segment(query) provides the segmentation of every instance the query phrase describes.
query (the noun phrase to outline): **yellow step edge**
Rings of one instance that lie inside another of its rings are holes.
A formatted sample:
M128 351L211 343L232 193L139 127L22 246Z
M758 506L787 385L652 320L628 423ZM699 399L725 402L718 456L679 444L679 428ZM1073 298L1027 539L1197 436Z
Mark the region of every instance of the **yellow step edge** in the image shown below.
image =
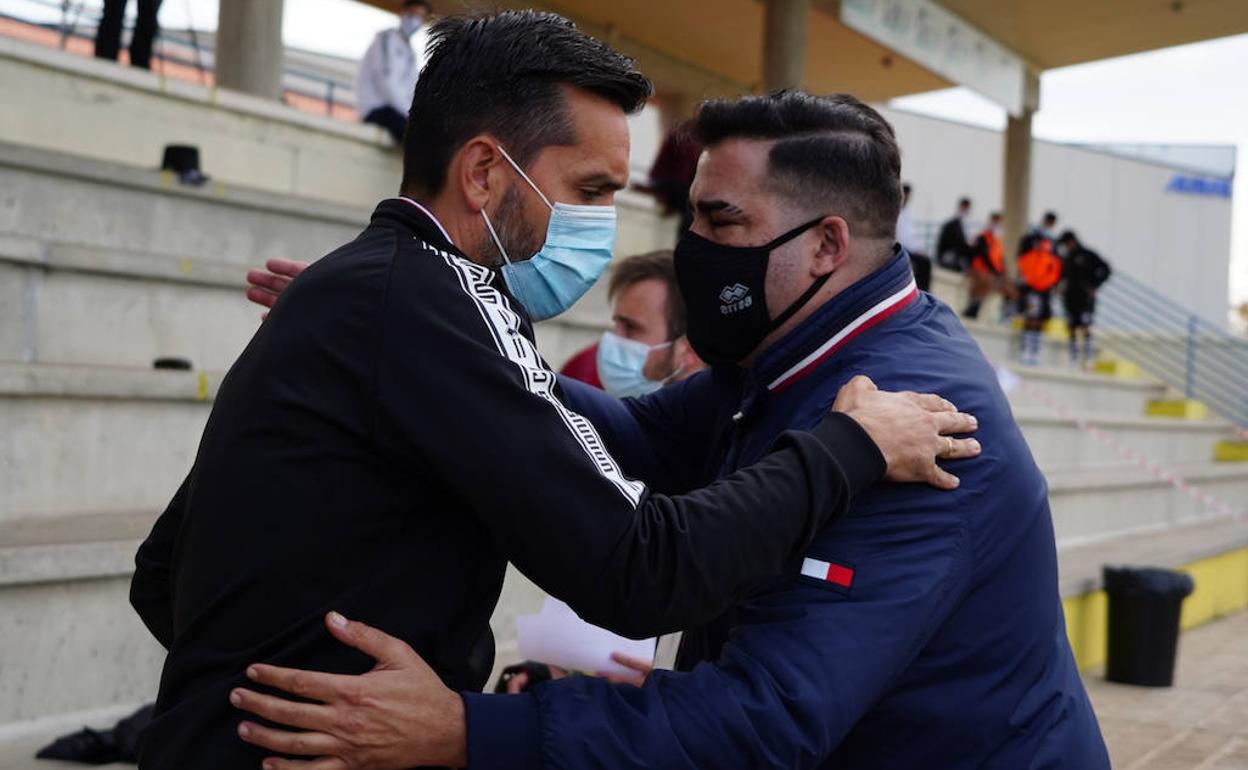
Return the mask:
M1138 366L1132 362L1119 359L1101 358L1094 362L1093 369L1098 373L1123 379L1138 379L1143 375Z
M1193 576L1196 591L1184 601L1180 623L1184 631L1248 607L1248 548L1243 548L1183 565L1179 570ZM1082 672L1105 664L1107 645L1107 597L1103 589L1082 595L1067 598L1062 601L1068 638L1078 666Z
M1146 414L1153 416L1177 418L1192 420L1203 420L1209 418L1209 411L1206 405L1198 401L1190 399L1173 399L1150 400L1145 407Z
M1215 447L1215 454L1214 459L1218 462L1248 462L1248 440L1234 441L1236 440L1224 440L1218 442Z

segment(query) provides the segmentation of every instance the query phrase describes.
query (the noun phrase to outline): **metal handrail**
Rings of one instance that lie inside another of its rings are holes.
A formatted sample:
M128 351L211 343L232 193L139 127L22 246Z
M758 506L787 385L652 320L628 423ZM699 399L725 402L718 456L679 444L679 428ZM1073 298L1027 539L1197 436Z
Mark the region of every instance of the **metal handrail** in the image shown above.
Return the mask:
M1242 428L1248 428L1248 340L1239 339L1215 324L1168 298L1159 290L1118 269L1098 295L1098 338L1102 346L1137 363L1141 368L1190 399L1200 400L1217 414Z

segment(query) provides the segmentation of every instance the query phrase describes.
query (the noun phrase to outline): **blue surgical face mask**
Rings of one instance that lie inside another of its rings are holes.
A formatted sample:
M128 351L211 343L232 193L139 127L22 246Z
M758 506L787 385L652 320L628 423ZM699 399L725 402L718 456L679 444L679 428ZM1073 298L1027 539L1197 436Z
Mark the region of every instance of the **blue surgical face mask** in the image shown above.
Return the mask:
M607 393L618 398L641 396L655 391L678 374L679 370L661 381L647 379L643 373L645 363L651 351L672 346L672 342L651 346L641 342L627 339L607 330L600 339L597 356L597 367L598 375Z
M589 290L601 275L612 258L616 229L616 212L614 206L582 206L551 202L504 150L499 147L504 157L552 211L544 244L529 260L512 262L485 211L481 212L489 232L505 262L502 273L511 293L525 308L534 321L544 320L564 312Z
M400 20L400 30L403 35L409 38L417 32L424 24L424 18L416 14L404 14Z

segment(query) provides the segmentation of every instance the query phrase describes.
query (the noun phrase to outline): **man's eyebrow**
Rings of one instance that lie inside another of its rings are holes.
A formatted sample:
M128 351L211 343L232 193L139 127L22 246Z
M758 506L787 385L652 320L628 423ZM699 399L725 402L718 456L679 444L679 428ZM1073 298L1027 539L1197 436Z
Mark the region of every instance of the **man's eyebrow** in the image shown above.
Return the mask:
M733 216L737 216L744 215L744 211L734 204L724 200L714 199L712 200L699 200L694 205L696 211L708 216L714 213L721 213Z
M624 189L625 184L618 178L606 173L595 173L578 180L578 186L590 186L612 191L618 191Z

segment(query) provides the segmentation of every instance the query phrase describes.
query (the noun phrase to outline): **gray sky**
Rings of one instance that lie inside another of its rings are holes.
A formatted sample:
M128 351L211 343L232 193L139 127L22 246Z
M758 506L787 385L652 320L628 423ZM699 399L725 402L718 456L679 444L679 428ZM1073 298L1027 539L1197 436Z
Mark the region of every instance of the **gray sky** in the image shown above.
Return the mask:
M1037 138L1075 142L1236 143L1242 163L1248 160L1248 34L1050 71L1042 76L1042 105L1032 128ZM394 15L348 0L285 0L284 38L287 45L353 57L361 56L376 31L393 23ZM1004 125L1004 112L966 89L951 89L895 100L895 104L912 110L998 128ZM1248 183L1240 173L1234 186L1231 291L1232 302L1248 302ZM164 0L160 22L167 27L215 28L217 0ZM31 0L0 0L0 9L31 17L59 16L59 12L42 7ZM88 5L99 6L99 0L87 0Z

